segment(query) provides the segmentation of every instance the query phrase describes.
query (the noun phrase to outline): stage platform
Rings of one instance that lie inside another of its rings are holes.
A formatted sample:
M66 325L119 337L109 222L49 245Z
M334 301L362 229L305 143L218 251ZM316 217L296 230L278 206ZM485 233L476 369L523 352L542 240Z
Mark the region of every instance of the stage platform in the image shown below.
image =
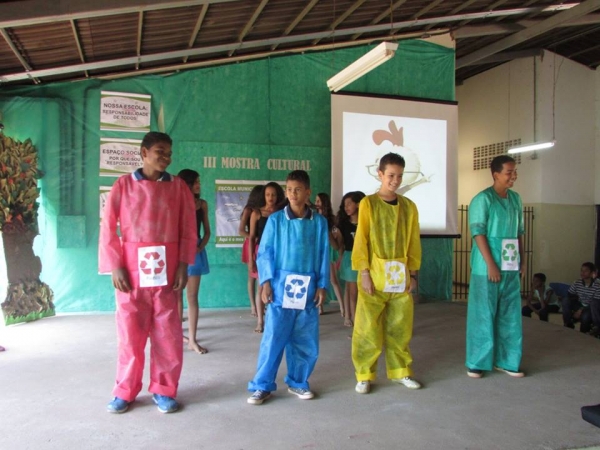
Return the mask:
M501 372L487 373L483 379L468 379L464 365L466 309L465 303L425 303L416 305L414 335L412 342L415 376L425 387L415 392L386 380L384 367L380 360L380 376L368 396L354 393L355 380L350 357L351 329L344 327L335 302L330 304L321 319L321 354L310 384L317 398L305 402L288 393L284 386L285 362L278 376L279 390L260 407L247 404L246 384L254 374L260 335L253 332L255 320L247 310L201 310L198 339L210 352L202 356L186 350L178 400L184 405L180 413L160 415L147 392L147 372L142 393L126 414L115 415L105 412L115 377L116 336L114 315L63 315L31 323L0 329L0 343L8 349L0 355L0 448L13 450L30 449L229 449L260 450L271 449L366 449L447 450L528 449L551 450L579 448L600 444L600 430L581 419L580 406L600 403L600 340L557 325L524 318L524 368L528 377L516 380Z

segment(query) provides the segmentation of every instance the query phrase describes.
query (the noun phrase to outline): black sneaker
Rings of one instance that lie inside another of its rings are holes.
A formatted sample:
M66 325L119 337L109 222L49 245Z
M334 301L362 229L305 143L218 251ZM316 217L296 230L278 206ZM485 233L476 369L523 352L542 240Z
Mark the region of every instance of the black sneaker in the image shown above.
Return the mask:
M483 371L478 369L474 369L468 368L467 373L469 377L474 378L481 378L483 375Z

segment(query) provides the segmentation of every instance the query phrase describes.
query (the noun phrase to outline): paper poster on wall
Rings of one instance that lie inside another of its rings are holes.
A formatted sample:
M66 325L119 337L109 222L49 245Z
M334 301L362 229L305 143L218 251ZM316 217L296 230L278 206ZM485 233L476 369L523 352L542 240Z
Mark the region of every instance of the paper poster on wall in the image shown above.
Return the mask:
M242 247L244 240L238 233L240 223L241 215L246 204L250 193L255 185L265 185L269 181L245 180L215 180L216 195L215 206L216 232L216 247ZM286 182L277 182L284 188Z
M101 91L101 105L100 112L101 116L100 120L101 130L140 132L146 132L150 131L151 108L151 95L105 91Z
M130 173L141 167L143 163L140 152L141 140L127 139L101 138L100 151L100 176L109 177L116 177Z

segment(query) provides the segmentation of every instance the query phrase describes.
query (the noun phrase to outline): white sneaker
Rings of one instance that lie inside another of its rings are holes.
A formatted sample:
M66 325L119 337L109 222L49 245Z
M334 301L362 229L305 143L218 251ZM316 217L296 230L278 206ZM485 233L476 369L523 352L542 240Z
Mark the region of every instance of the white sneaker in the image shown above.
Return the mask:
M495 370L506 373L512 377L519 378L521 378L525 376L525 373L519 370L520 371L513 371L499 367L494 367Z
M371 385L370 381L359 381L355 387L355 391L360 394L368 394L370 391Z
M405 378L397 379L392 379L392 381L396 383L401 384L410 389L419 389L422 387L420 383L410 377L403 377Z

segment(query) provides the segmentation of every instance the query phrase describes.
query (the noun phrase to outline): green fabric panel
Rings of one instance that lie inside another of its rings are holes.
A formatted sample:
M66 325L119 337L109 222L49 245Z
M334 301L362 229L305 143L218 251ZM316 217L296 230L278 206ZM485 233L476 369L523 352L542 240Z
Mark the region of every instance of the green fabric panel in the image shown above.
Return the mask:
M419 272L419 295L425 300L439 300L448 301L452 299L452 273L453 267L452 262L454 254L453 251L453 240L450 238L426 238L421 240L422 246L422 260L421 269Z
M0 108L6 134L19 139L31 138L38 149L45 176L41 181L40 233L34 246L43 263L42 279L54 290L56 310L62 312L114 311L114 294L109 276L97 275L97 246L99 226L99 186L111 186L115 179L98 176L100 137L142 139L142 133L100 132L100 90L152 94L152 130L164 129L174 140L174 160L169 170L174 173L187 166L201 173L203 193L211 209L211 224L214 228L214 179L285 180L288 170L268 170L267 159L310 160L313 194L330 191L330 116L330 93L325 85L328 79L374 46L289 56L187 71L165 76L154 75L109 81L96 80L23 87L3 87L0 97ZM454 100L454 51L423 41L402 41L394 58L349 86L345 91ZM246 269L240 262L240 248L215 248L212 242L207 249L212 272L203 278L200 299L203 307L247 307ZM450 298L452 248L441 240L424 240L424 261L421 277L421 292L435 298ZM57 248L58 217L65 215L85 215L85 248ZM214 168L204 168L204 156L259 158L260 170Z

